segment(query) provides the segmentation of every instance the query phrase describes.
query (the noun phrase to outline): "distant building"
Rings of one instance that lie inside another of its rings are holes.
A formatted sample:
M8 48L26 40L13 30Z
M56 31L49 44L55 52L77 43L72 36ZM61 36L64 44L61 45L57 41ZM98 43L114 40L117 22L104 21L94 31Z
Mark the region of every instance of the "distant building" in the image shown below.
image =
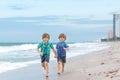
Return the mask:
M102 38L101 40L102 42L111 41L120 41L120 12L113 14L113 30L109 30L108 33L108 38Z
M113 39L113 30L109 30L108 33L108 37L109 39Z
M120 38L120 13L115 13L117 14L113 14L113 38L115 39Z

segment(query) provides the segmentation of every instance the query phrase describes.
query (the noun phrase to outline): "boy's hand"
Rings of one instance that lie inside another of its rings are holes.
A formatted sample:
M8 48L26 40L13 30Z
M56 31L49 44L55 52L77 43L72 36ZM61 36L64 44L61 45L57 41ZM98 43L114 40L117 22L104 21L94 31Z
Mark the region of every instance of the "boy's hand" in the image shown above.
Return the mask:
M69 50L69 48L65 48L63 47L64 50Z
M43 52L39 52L41 56L43 56Z
M57 55L55 55L54 58L57 58Z
M54 58L57 58L57 52L58 51L54 50Z
M37 52L42 56L43 56L43 52L41 52L37 47Z

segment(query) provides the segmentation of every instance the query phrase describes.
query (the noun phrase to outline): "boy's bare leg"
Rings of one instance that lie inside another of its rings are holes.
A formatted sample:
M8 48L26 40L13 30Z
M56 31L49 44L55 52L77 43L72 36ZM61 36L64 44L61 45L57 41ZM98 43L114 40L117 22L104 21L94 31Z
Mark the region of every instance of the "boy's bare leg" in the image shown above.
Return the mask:
M66 64L62 63L62 74L64 71L64 65Z
M43 61L42 66L45 70L45 62L44 63Z
M48 62L45 62L45 67L46 73L46 77L48 77Z
M62 62L58 62L58 74L60 74L60 63Z

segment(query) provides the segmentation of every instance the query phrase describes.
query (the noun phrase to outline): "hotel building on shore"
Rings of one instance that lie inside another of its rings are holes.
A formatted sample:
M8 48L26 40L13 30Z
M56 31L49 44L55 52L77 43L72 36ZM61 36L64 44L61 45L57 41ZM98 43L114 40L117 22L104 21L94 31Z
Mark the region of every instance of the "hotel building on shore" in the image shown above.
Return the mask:
M102 38L101 41L120 41L120 12L118 13L113 14L113 29L109 30L108 33L108 38Z
M113 14L113 38L116 39L120 38L120 13L117 13Z

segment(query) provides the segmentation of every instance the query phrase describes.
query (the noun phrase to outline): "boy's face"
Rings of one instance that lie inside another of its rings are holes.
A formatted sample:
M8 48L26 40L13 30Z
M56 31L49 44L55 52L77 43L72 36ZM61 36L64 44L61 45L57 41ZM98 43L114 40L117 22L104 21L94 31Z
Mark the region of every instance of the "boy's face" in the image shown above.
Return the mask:
M64 37L60 37L59 40L61 42L65 41L65 38Z
M42 39L44 40L43 41L47 43L49 40L50 39L46 37Z

